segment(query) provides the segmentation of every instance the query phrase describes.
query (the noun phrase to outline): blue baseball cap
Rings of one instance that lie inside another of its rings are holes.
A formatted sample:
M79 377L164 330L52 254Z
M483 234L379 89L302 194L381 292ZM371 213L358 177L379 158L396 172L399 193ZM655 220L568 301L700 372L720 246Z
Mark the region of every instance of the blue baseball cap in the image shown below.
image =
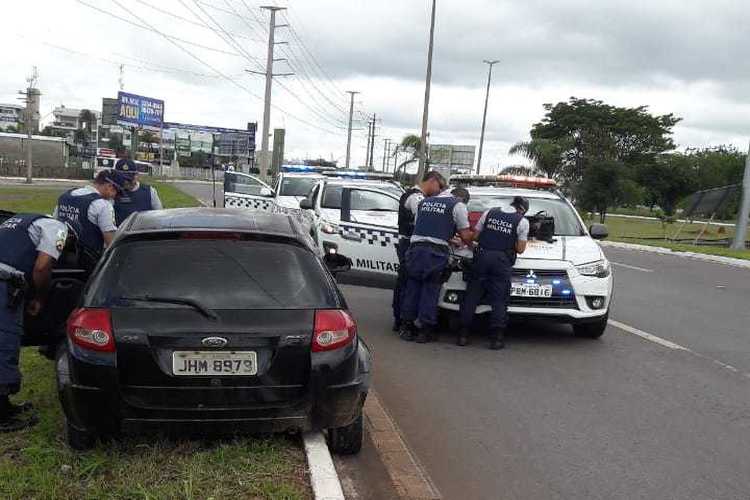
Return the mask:
M114 169L118 172L125 175L130 178L138 173L137 167L134 161L130 159L119 159L116 163Z
M101 184L105 183L113 185L119 193L123 193L125 190L124 185L128 180L126 176L122 173L116 170L109 169L107 170L103 170L98 173L95 179L95 182Z

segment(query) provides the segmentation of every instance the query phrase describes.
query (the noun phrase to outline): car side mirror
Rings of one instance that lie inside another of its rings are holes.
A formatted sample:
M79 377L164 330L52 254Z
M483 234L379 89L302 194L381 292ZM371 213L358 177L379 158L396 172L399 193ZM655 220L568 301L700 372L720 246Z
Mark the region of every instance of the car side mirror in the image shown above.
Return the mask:
M346 272L351 270L352 265L352 261L348 257L341 255L337 253L329 253L324 256L324 261L329 271L334 275L341 272Z
M608 237L609 234L606 225L596 223L598 224L592 224L589 229L589 232L592 238L598 240L602 240Z
M310 199L306 198L302 199L299 203L300 208L304 210L312 210L313 208L312 202Z
M273 197L274 195L273 191L270 188L266 187L262 187L260 190L260 195L266 197Z

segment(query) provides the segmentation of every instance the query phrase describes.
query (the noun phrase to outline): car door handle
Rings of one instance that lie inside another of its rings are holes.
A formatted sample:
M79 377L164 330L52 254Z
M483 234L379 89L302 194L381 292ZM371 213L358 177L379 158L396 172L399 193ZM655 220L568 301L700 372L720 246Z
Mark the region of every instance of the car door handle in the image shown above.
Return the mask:
M345 232L341 234L344 239L345 239L358 242L362 240L362 236L357 233L349 232Z

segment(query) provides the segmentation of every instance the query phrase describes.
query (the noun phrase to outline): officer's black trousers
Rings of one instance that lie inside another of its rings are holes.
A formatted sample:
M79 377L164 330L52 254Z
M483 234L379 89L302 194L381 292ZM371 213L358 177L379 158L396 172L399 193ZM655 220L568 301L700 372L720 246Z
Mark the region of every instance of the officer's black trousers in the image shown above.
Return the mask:
M410 241L406 238L400 238L396 246L397 255L399 264L399 268L395 287L393 292L392 307L394 319L397 322L401 320L401 312L407 280L406 261L406 254L410 246Z
M472 276L467 286L467 290L461 308L462 327L470 328L474 318L476 309L484 296L492 309L489 325L490 329L504 329L507 325L507 308L509 299L512 270L512 264L507 254L502 251L488 251L480 249L477 253L472 268Z

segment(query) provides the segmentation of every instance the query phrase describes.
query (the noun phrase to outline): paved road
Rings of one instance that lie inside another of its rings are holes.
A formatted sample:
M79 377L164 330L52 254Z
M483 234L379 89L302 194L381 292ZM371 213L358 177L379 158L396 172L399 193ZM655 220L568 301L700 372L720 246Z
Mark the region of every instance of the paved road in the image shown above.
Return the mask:
M616 298L612 317L623 329L611 325L600 341L575 339L568 327L538 323L519 325L510 332L508 350L491 353L480 340L465 349L454 347L448 338L427 346L401 342L389 330L390 291L350 286L342 287L359 323L360 331L375 353L375 388L445 499L564 499L577 498L626 499L750 499L750 272L676 257L610 249L606 252L615 263Z

